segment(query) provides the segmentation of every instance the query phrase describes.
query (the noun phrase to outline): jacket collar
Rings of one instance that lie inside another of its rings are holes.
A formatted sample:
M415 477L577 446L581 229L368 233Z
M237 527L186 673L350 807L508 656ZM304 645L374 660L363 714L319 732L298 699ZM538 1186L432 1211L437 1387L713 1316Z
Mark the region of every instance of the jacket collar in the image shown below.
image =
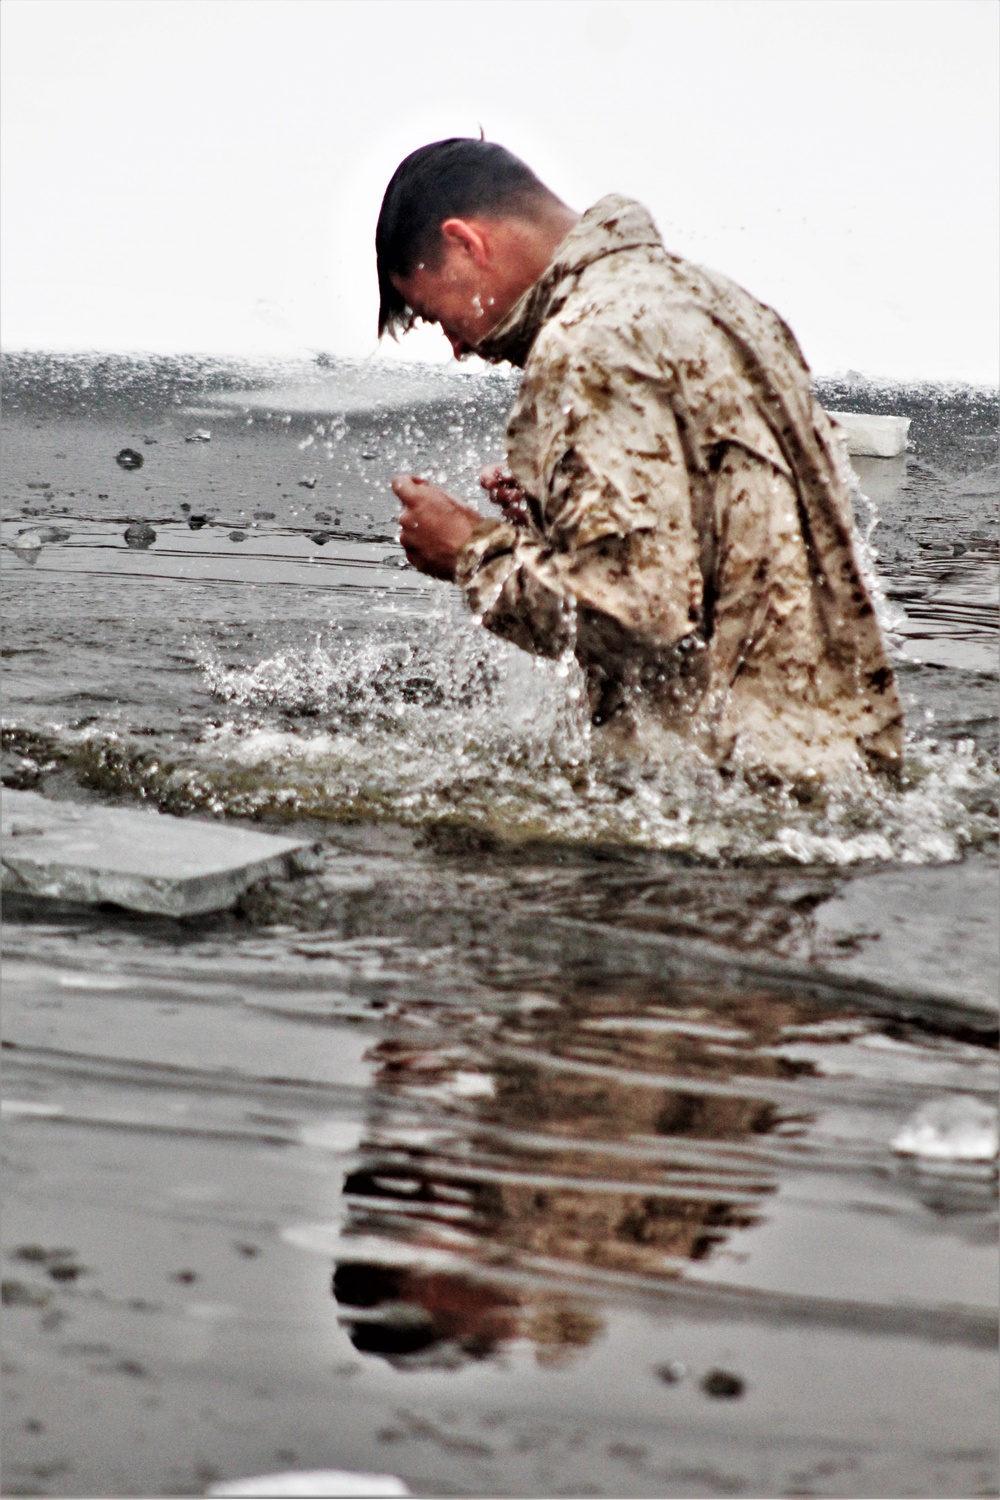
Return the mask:
M591 264L609 255L641 247L654 246L662 249L661 238L647 210L638 202L613 193L603 198L586 211L558 247L550 265L535 284L527 290L510 311L476 347L476 354L493 363L507 361L523 367L542 324L562 306L583 270Z

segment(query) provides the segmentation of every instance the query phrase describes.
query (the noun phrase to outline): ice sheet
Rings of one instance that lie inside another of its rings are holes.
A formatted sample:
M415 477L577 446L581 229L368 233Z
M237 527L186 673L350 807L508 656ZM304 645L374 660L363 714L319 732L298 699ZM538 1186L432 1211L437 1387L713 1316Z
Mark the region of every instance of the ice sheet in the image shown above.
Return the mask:
M309 862L310 842L144 811L51 801L34 792L3 790L2 887L48 898L89 903L110 902L131 910L177 917L225 909L248 887L269 876L289 875Z

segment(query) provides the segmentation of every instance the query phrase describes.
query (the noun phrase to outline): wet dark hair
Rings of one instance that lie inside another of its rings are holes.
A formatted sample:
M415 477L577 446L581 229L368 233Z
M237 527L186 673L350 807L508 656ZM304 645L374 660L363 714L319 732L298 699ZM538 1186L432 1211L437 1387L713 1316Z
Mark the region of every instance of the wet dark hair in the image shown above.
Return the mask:
M559 202L524 163L497 143L471 138L452 138L423 146L404 158L394 173L384 195L376 230L376 254L380 298L379 334L405 332L412 326L415 317L392 282L392 277L408 277L421 261L435 269L441 258L440 226L451 217L499 215L505 212L528 212L542 201Z

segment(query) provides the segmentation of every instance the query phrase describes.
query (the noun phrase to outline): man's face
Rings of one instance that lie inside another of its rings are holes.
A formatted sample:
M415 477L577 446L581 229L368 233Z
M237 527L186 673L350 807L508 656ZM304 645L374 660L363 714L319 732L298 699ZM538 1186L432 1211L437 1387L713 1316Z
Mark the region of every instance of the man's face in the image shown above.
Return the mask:
M509 233L502 221L448 219L442 226L438 261L419 265L407 277L393 277L394 285L414 313L425 321L441 325L457 359L473 351L511 307L534 277L525 277L517 257L510 254Z
M439 259L417 266L409 275L393 277L393 284L415 315L423 320L441 325L457 359L475 350L544 273L556 249L580 217L556 201L555 207L539 213L515 213L445 220L440 227Z
M449 341L457 360L470 353L498 319L494 299L488 288L488 274L460 249L448 245L437 268L420 265L407 277L392 278L396 287L414 313L425 322L438 324Z

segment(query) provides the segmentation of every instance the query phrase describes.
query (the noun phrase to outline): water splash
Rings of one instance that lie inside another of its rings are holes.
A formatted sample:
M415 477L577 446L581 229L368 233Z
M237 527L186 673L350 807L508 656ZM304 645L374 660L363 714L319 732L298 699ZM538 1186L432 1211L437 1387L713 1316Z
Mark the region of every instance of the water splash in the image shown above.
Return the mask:
M879 552L873 539L882 519L878 505L862 488L857 474L850 462L845 449L840 455L842 477L847 485L855 518L853 533L854 547L862 577L872 602L877 620L892 650L898 655L902 639L898 632L906 617L905 611L887 597L885 586L878 569Z
M530 659L474 629L449 623L446 656L437 640L340 640L275 654L246 667L230 668L205 651L201 662L210 691L236 711L204 732L193 764L172 773L217 811L392 820L412 825L446 822L503 841L538 840L651 847L711 863L767 862L847 866L867 862L931 863L950 861L991 838L997 776L977 758L973 742L910 741L902 783L897 786L859 770L805 798L800 788L761 786L751 773L723 776L680 738L656 761L625 764L605 754L587 724L582 678L574 662Z

